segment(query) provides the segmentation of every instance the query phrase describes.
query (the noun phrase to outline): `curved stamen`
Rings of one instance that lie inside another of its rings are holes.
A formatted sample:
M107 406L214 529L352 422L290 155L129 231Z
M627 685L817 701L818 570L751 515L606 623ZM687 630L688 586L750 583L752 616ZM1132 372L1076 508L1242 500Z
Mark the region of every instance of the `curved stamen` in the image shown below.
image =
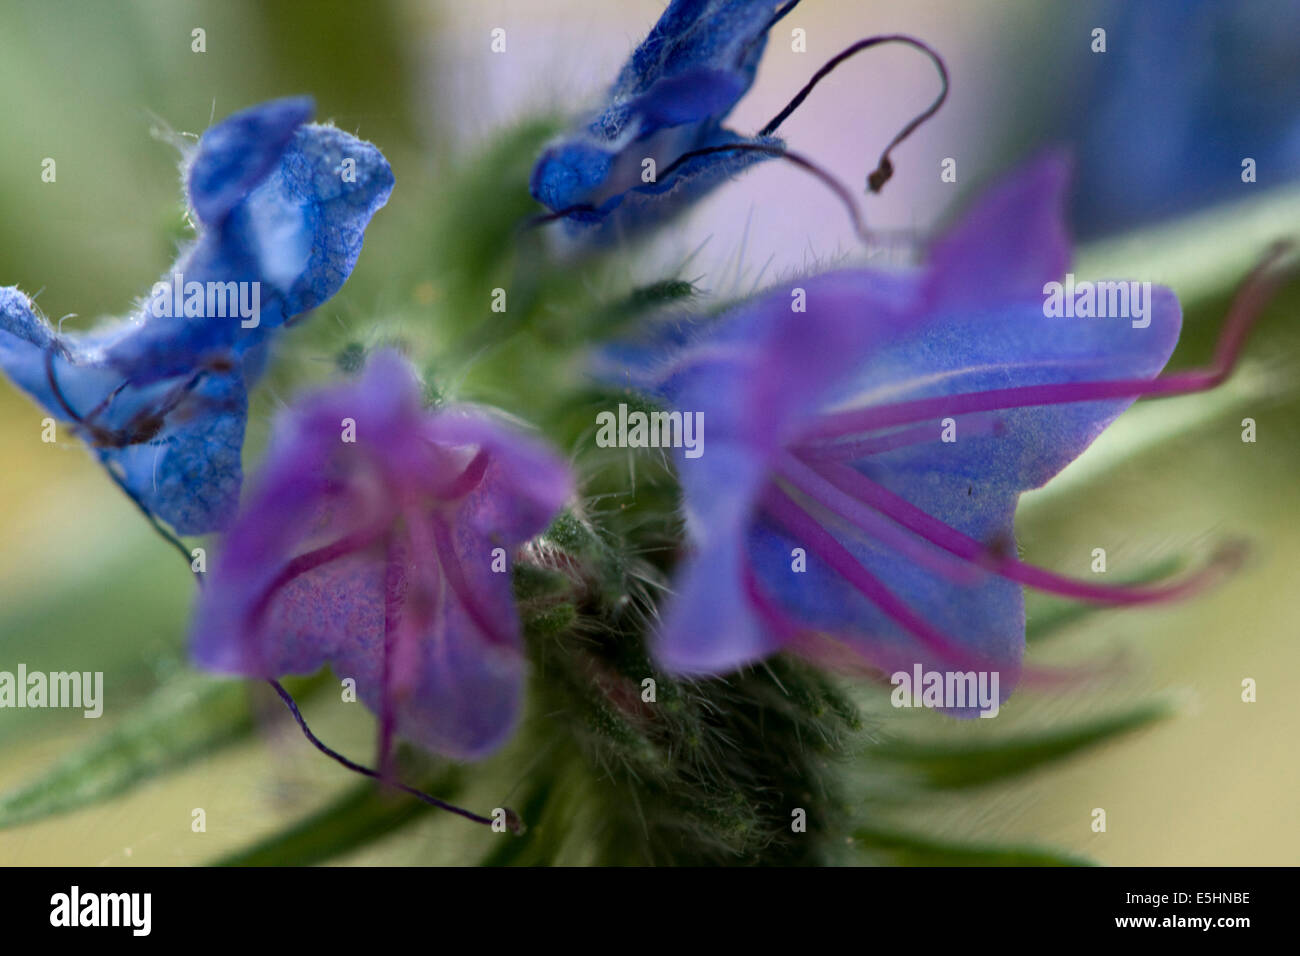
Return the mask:
M780 8L779 8L764 28L761 35L764 36L781 20L794 8L798 5L801 0L789 0Z
M942 433L931 424L900 429L884 434L848 440L835 440L792 446L800 458L810 461L852 461L909 447L940 442ZM963 435L967 437L1001 435L1005 430L1005 423L995 417L986 416L964 425Z
M657 174L658 180L666 177L690 160L698 157L726 152L758 152L785 160L815 176L834 193L847 210L854 231L862 241L869 242L871 238L863 222L852 193L830 173L806 157L774 144L738 142L711 146L689 151L679 156ZM525 229L543 225L580 213L598 213L600 208L588 203L578 203L557 211L536 215L524 221L521 228Z
M471 622L492 642L505 647L513 646L512 636L502 632L493 619L491 613L478 599L471 588L454 546L449 526L440 515L435 515L432 520L436 552L448 584L459 600Z
M1077 600L1116 605L1135 605L1168 601L1199 592L1221 579L1226 572L1240 563L1244 553L1239 545L1227 545L1204 567L1180 581L1164 585L1099 585L1073 579L1021 561L1014 556L989 547L955 529L848 466L835 462L818 462L812 469L849 498L878 512L937 547L990 572L1024 585ZM835 504L827 503L829 507L841 514Z
M903 43L919 50L929 57L938 70L942 84L940 94L927 109L912 119L890 142L882 153L877 166L868 177L868 189L877 194L894 173L890 153L942 107L949 93L949 76L943 59L930 47L922 41L904 34L891 34L871 37L859 41L835 56L818 71L781 112L765 125L758 136L770 136L803 102L821 80L827 76L843 62L862 50L888 43Z
M1013 387L912 400L851 410L824 415L798 437L803 442L837 438L930 419L988 411L1138 397L1165 397L1208 390L1222 383L1235 368L1247 335L1279 287L1290 277L1292 271L1277 268L1293 250L1295 244L1287 241L1276 243L1241 284L1229 310L1211 365L1155 378L1063 383Z
M448 501L462 497L475 489L484 478L489 462L490 457L485 449L480 449L466 466L464 470L451 481L446 487L435 492L438 498Z
M900 554L908 561L957 584L968 586L975 584L980 579L980 573L932 547L912 534L900 529L891 517L870 506L828 481L823 474L791 456L785 456L774 468L774 472L802 494L846 521L869 538Z
M474 822L492 826L493 820L430 795L418 789L385 777L378 772L353 761L324 744L310 729L293 698L278 680L268 679L268 683L286 705L306 738L321 752L349 770L376 780L385 785L390 786L435 807L455 814ZM512 810L506 810L506 823L513 833L522 832L522 824Z
M366 549L384 537L385 532L367 529L345 536L325 546L297 555L286 563L269 583L248 611L247 622L250 630L255 629L268 609L271 601L278 591L299 576L340 558Z
M87 421L94 421L107 409L115 398L128 388L130 383L125 380L109 392L86 416Z
M755 46L766 41L771 30L778 23L802 1L800 0L787 0L773 15L762 29L756 33L749 43L741 47L735 59L735 63L738 69L742 65Z
M193 554L177 535L170 531L127 484L125 480L115 471L113 463L107 458L105 450L96 448L96 454L105 472L122 493L128 498L157 534L183 557L197 585L202 587L204 583L202 572L196 571L193 564Z
M944 661L962 669L986 669L989 663L970 653L918 615L873 575L814 518L774 484L768 484L761 498L764 512L803 545L815 554L873 605Z
M54 357L52 349L48 348L43 351L43 357L46 376L47 381L57 402L71 420L79 424L85 424L84 419L71 405L65 396L56 375L54 364Z

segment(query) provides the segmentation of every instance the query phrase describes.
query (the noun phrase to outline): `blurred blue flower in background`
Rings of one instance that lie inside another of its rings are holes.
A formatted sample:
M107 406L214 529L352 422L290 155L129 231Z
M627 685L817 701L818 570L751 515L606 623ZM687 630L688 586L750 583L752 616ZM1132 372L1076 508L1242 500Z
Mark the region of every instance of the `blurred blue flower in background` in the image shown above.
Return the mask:
M1294 3L1222 2L1215 0L1149 0L1085 5L1074 9L1054 31L1069 47L1047 46L1065 85L1065 94L1045 103L1046 140L1073 145L1079 163L1070 219L1081 236L1094 236L1177 215L1258 189L1283 184L1300 176L1300 6ZM1106 29L1106 52L1092 53L1088 37L1094 28ZM1258 186L1242 183L1243 159L1254 159Z

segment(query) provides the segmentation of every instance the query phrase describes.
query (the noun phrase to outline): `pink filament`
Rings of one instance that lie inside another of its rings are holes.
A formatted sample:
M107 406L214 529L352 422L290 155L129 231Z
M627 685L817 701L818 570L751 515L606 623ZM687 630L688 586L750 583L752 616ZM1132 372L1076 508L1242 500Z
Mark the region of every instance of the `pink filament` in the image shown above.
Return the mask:
M835 462L825 462L814 465L814 470L842 493L878 512L937 547L1010 580L1048 592L1079 600L1110 604L1130 605L1163 602L1198 592L1221 577L1225 564L1237 560L1238 550L1227 551L1218 559L1178 583L1156 586L1109 586L1078 581L1020 561L1014 557L993 550L919 508L848 466Z
M1006 409L1151 396L1170 396L1207 390L1220 384L1232 372L1248 334L1269 300L1290 273L1277 267L1294 248L1290 242L1277 242L1242 283L1231 306L1210 366L1151 379L1130 379L1021 386L913 400L829 414L822 417L801 436L801 441L827 440L940 417Z
M819 557L833 570L882 612L942 659L964 669L980 669L987 665L921 618L854 558L852 554L790 497L774 485L768 484L762 497L762 504L766 514Z
M513 644L512 636L502 631L495 621L489 609L485 608L474 593L466 576L454 546L449 526L441 515L435 515L433 519L434 538L438 556L448 584L459 600L468 617L478 630L491 642L507 648Z
M884 434L843 441L813 443L796 447L799 456L810 461L851 461L904 448L937 442L942 436L932 423L898 430ZM1004 430L1005 424L994 416L986 416L963 426L963 436L968 437L1000 435Z
M879 509L864 504L854 495L832 484L818 468L812 468L791 456L786 456L774 469L776 474L802 493L842 518L869 536L901 554L908 560L956 583L971 585L979 579L979 573L934 549L912 534L898 528L890 516L880 513Z

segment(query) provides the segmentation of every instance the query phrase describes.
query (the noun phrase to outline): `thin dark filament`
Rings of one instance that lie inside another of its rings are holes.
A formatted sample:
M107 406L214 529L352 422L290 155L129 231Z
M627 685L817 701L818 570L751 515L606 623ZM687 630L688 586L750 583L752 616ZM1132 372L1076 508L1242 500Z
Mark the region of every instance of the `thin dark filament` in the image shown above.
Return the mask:
M588 203L579 203L564 208L558 211L536 215L524 221L521 228L527 229L547 224L580 213L599 213L598 207Z
M71 405L64 394L55 372L53 351L48 348L43 351L44 362L47 381L58 403L69 417L78 424L84 424L82 417Z
M322 753L351 771L376 780L383 784L414 797L429 805L455 814L479 824L492 825L493 820L434 797L418 789L388 778L377 771L357 763L334 750L320 740L308 726L293 698L277 679L268 679L267 683L274 689L291 713L306 738ZM518 833L518 823L509 811L506 816L507 824Z
M704 147L686 152L675 159L657 175L657 179L666 178L691 159L727 152L757 152L787 161L813 175L831 190L845 207L855 232L862 241L869 242L871 237L862 219L852 192L831 174L806 157L774 144L739 142ZM525 221L522 228L530 228L543 225L580 213L598 213L600 208L586 203L579 203L554 212L540 214Z
M893 166L889 154L941 108L949 93L949 76L943 59L929 46L922 41L904 34L891 34L871 37L858 41L828 61L778 114L760 131L759 136L770 136L800 106L817 85L843 62L862 50L888 43L902 43L921 51L931 59L939 73L942 86L938 96L927 109L912 119L890 142L880 156L877 167L868 177L868 185L871 192L878 193L893 174Z
M128 423L128 427L117 429L103 427L95 421L116 396L129 386L128 380L121 383L87 414L83 416L71 406L57 378L52 349L46 349L43 353L47 381L58 404L72 421L89 433L94 446L124 447L150 442L161 428L164 420L199 383L206 373L200 370L167 392L147 416L141 416L139 411Z
M156 533L182 556L199 586L203 585L202 574L194 569L192 552L177 535L167 528L126 484L100 452L99 456L102 467L113 482L144 517Z
M813 175L831 190L845 207L855 232L862 241L869 242L871 237L862 219L852 192L828 172L806 157L775 144L743 143L718 144L689 151L681 155L659 173L659 178L666 178L688 161L698 157L726 152L758 152L785 160Z
M156 533L182 556L195 578L201 583L201 576L193 569L191 552L178 536L164 526L153 513L114 470L102 451L98 451L97 455L104 470L119 489L145 518ZM53 362L53 352L47 348L43 353L47 380L58 404L74 422L84 425L82 417L71 405L65 395L57 378Z
M763 35L765 35L792 10L798 5L801 0L788 0L773 16L766 26L763 31Z

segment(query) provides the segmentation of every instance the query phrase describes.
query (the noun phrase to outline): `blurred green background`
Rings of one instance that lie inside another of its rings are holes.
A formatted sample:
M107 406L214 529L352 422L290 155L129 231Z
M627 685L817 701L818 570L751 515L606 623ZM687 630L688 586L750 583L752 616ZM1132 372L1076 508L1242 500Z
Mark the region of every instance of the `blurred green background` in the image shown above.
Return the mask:
M277 385L330 374L332 354L376 323L430 345L442 332L411 323L409 309L443 297L447 271L429 229L452 201L447 185L501 130L529 117L577 107L597 93L663 4L582 0L453 3L254 0L94 2L0 0L0 283L35 293L45 314L74 328L126 311L167 267L184 233L174 148L151 130L199 134L212 119L271 96L312 93L321 116L380 145L395 168L397 191L370 229L358 269L342 292L281 346L283 366L254 396L250 460L282 395ZM1005 707L999 730L1032 729L1141 698L1175 700L1176 716L1045 772L897 812L917 828L941 835L1045 843L1109 864L1288 864L1300 859L1296 796L1300 789L1300 625L1293 604L1300 548L1297 496L1297 295L1294 286L1249 348L1250 366L1221 394L1139 407L1049 489L1029 498L1018 524L1027 558L1081 576L1098 546L1120 576L1231 532L1255 545L1248 568L1215 593L1172 607L1092 615L1043 648L1040 663L1110 662L1108 677L1083 688L1026 690ZM183 642L192 585L183 569L74 440L42 444L37 408L0 381L0 669L104 671L106 704L98 722L64 711L0 710L0 792L23 782L119 721L132 704L185 667ZM0 833L0 864L178 864L208 861L259 839L355 784L305 744L265 692L253 688L263 732L117 800ZM775 42L736 124L757 126L848 36L902 29L924 37L948 57L955 92L946 113L895 158L901 170L873 211L876 225L925 231L962 193L918 172L965 144L962 187L1006 162L1017 132L989 123L1015 84L1007 67L1033 4L995 2L887 4L806 1L800 12L814 56L803 60ZM740 292L770 259L769 278L851 246L840 210L789 170L765 168L711 200L687 223L622 267L647 274L711 239L694 268L702 287ZM1231 285L1273 234L1300 230L1300 196L1283 190L1264 200L1220 207L1142 238L1089 248L1078 271L1168 282L1188 305L1188 332L1178 362L1204 359ZM813 101L790 137L853 182L888 133L932 95L933 76L900 51ZM489 835L428 818L343 862L452 863L476 858ZM321 735L347 753L366 754L373 738L368 718L322 698L307 709ZM894 732L971 739L989 728L908 712L887 714ZM529 404L504 376L482 378L479 395L526 413ZM496 761L492 783L472 784L466 803L508 797L513 769ZM488 53L489 29L508 28L507 54ZM1240 441L1242 417L1258 420L1258 443ZM1241 702L1242 679L1258 681L1258 703ZM1091 832L1091 810L1107 809L1108 832ZM57 160L57 183L40 181L43 158ZM207 833L191 832L191 810L206 809ZM807 218L791 221L781 202L806 203ZM465 305L453 299L436 312L450 324ZM191 52L193 29L205 30L206 53Z

